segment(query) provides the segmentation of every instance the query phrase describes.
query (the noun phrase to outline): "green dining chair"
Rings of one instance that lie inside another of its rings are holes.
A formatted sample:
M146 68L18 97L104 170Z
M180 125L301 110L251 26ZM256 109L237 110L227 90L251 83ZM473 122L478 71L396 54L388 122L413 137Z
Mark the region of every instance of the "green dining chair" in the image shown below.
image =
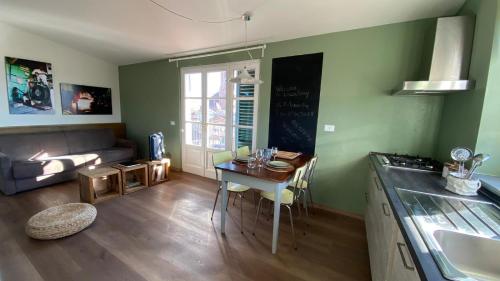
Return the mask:
M241 146L243 147L239 147L236 152L237 156L249 156L251 153L249 147L250 146Z
M319 156L314 156L307 164L307 169L303 177L299 179L298 190L298 195L300 199L301 197L303 201L302 203L304 207L307 216L309 216L308 209L309 206L307 201L309 200L311 208L314 207L313 202L311 189L317 161ZM292 188L297 184L293 180L289 182L289 187Z
M227 188L228 191L227 206L229 202L230 195L235 193L235 200L237 195L240 199L240 230L242 234L243 232L243 195L246 191L250 190L250 187L243 185L229 182ZM232 161L233 157L231 151L225 151L212 154L212 162L214 167L219 164L226 162ZM216 179L218 183L218 188L212 211L211 219L212 221L217 202L219 194L222 189L222 182L220 178L218 169L215 169Z
M292 181L295 183L292 190L288 189L284 189L282 192L280 206L285 206L289 212L293 241L294 248L297 249L293 219L291 208L294 203L298 203L299 195L298 191L303 187L299 186L305 182L300 180L305 174L307 169L307 165L305 165L296 169ZM253 231L253 235L255 235L255 231L259 217L260 211L261 206L264 199L274 202L275 200L275 192L270 192L264 191L260 193L261 196L258 204L256 217Z

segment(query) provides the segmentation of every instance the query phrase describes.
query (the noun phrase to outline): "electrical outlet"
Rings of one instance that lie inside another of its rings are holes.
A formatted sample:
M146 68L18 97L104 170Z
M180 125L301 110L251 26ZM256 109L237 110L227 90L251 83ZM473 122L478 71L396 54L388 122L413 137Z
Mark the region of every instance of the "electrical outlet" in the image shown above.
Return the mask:
M325 124L324 127L324 131L327 132L334 132L335 130L335 125Z

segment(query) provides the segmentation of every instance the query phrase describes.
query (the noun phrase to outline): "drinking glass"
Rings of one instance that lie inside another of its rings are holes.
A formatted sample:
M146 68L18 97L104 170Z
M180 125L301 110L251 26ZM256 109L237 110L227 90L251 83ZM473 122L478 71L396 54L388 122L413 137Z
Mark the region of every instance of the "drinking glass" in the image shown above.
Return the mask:
M262 149L257 149L256 154L256 158L258 162L258 166L259 168L262 167L262 162L264 155L264 150Z
M271 150L267 148L264 148L263 151L263 163L266 163L271 157Z
M248 158L247 167L251 169L252 169L256 167L256 158L254 157L250 157Z
M276 159L276 157L278 153L278 148L276 147L272 147L271 149L273 158L274 158L275 161Z

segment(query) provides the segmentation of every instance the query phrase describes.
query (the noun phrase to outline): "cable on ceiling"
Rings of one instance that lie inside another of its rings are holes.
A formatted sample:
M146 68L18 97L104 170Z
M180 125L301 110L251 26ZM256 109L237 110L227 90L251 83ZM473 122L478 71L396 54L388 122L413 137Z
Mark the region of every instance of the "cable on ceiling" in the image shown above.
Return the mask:
M211 24L219 24L226 23L234 21L238 21L242 20L242 17L240 16L226 19L217 21L200 20L189 17L181 14L175 11L170 9L158 2L154 0L148 0L152 3L159 7L165 11L182 18L188 20L196 22Z

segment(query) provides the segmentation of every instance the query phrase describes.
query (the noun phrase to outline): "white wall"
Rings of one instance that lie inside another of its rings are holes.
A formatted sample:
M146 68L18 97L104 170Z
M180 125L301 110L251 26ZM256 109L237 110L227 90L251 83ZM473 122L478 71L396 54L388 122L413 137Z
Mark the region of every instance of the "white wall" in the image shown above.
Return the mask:
M118 66L55 42L0 22L0 59L1 63L0 72L0 127L13 126L94 123L104 123L121 122ZM52 63L54 87L54 106L55 114L49 115L9 115L5 67L5 56ZM60 82L92 86L108 87L112 89L112 97L113 115L62 115L60 89Z

